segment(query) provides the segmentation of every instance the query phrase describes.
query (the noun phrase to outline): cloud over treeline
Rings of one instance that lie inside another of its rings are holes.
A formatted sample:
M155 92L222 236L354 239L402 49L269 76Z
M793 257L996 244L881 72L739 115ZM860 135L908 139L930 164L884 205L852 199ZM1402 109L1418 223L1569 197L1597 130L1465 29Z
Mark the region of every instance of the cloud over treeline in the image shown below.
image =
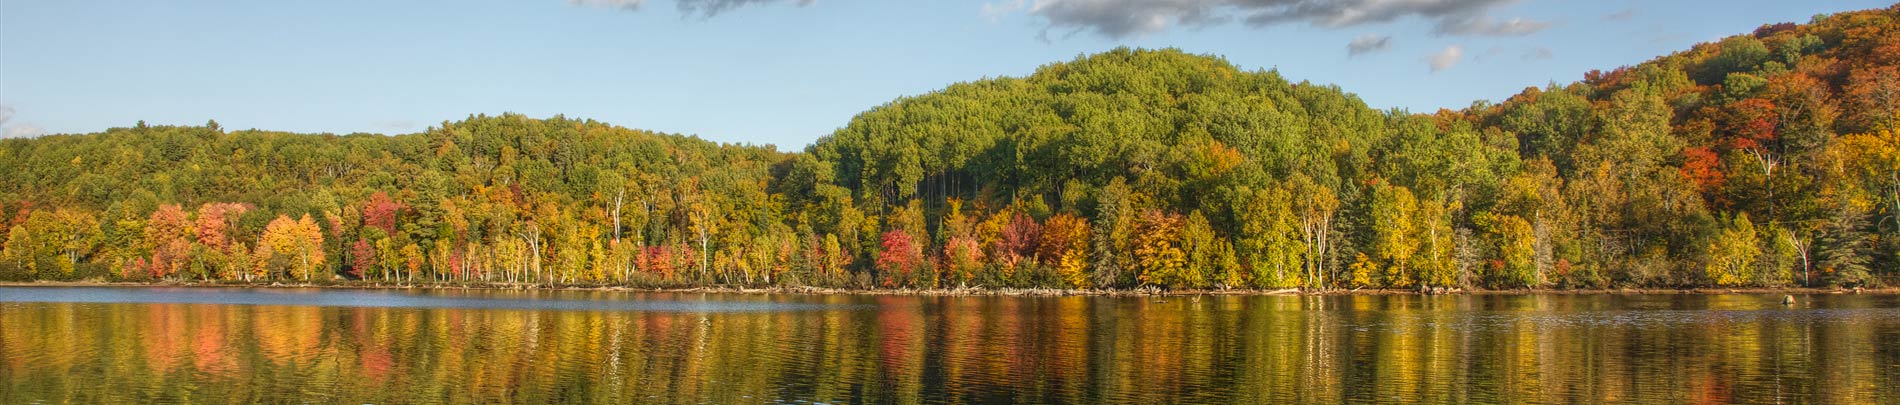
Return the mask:
M1175 27L1199 27L1238 21L1249 26L1261 27L1285 24L1301 24L1329 28L1388 22L1405 17L1416 17L1435 20L1434 33L1444 35L1514 36L1532 33L1548 27L1549 23L1516 18L1499 20L1489 15L1491 8L1511 3L1515 0L1032 0L1013 0L1004 2L984 4L983 11L992 16L1020 12L1043 19L1049 29L1085 31L1111 38L1120 38L1158 32Z

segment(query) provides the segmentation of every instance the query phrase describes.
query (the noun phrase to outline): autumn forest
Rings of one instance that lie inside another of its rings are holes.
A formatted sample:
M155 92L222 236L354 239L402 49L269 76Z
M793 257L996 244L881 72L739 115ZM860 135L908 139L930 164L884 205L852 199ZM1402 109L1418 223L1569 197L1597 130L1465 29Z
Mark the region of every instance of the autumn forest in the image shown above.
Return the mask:
M0 279L269 283L498 284L543 286L1133 289L1522 289L1874 286L1900 283L1900 7L1818 16L1805 24L1775 24L1628 67L1586 73L1580 82L1534 87L1498 101L1427 113L1374 109L1344 89L1238 68L1219 57L1168 50L1118 49L1043 66L1030 75L965 82L871 108L800 152L639 130L583 119L477 115L412 134L308 134L140 123L97 133L0 140Z

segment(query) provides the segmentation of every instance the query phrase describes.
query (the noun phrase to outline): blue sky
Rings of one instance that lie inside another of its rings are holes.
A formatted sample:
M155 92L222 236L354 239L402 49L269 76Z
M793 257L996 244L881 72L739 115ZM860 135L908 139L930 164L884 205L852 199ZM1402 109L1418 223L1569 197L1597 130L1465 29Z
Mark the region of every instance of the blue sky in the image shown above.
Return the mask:
M1245 69L1276 68L1289 79L1338 85L1378 108L1396 107L1422 112L1508 97L1525 87L1574 81L1590 70L1628 65L1773 22L1806 22L1815 14L1888 6L1880 1L1826 1L1252 0L1022 0L937 1L849 0L604 0L166 1L0 0L0 133L10 136L98 131L143 120L155 124L199 124L214 118L225 127L337 133L409 133L478 113L590 118L629 127L696 135L716 141L767 144L795 150L843 125L855 114L894 99L984 77L1028 75L1038 66L1120 46L1169 47L1223 56Z

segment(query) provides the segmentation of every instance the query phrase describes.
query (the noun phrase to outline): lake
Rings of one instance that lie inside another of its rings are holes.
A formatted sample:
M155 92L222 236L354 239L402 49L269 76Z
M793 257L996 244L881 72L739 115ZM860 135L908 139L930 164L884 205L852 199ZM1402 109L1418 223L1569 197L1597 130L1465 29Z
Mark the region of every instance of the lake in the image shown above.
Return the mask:
M1895 403L1900 400L1900 295L1800 294L1796 306L1783 306L1781 294L1349 296L1061 297L753 294L548 291L58 287L0 287L0 403L1174 403L1474 402L1479 403Z

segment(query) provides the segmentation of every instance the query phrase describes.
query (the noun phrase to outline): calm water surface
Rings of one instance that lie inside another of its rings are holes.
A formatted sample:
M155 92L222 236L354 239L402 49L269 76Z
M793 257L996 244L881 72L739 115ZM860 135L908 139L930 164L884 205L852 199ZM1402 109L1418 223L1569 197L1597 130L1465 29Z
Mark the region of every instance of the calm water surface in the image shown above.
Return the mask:
M838 296L566 292L0 287L0 403L1040 403L1385 403L1900 403L1900 295L1812 295L1784 308L1780 295L1272 296L1183 298Z

